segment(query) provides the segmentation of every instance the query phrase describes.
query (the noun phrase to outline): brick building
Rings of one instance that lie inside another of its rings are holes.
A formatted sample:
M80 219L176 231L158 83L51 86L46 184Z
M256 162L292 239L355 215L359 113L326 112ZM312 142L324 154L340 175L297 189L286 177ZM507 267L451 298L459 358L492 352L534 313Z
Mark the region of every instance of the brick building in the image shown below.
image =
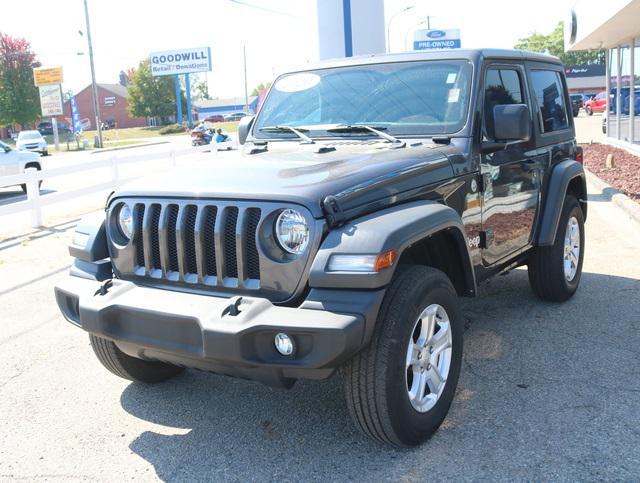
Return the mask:
M146 118L137 117L133 117L128 113L127 87L117 84L97 84L99 112L102 122L112 119L115 121L117 128L142 127L148 124ZM91 125L90 130L96 129L91 84L75 95L81 120L88 119ZM59 117L60 120L70 121L71 115L71 110L68 100L64 105L64 115Z

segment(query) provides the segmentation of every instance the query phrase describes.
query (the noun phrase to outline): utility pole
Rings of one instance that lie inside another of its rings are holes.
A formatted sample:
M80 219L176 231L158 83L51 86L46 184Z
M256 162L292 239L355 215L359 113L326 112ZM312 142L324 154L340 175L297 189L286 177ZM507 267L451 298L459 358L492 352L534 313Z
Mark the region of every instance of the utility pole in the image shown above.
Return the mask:
M245 100L245 113L249 113L248 93L247 74L246 52L246 47L247 46L243 45L243 49L244 69L244 78Z
M93 55L89 16L87 0L84 0L84 4L87 36L91 72L92 82L92 92L95 115L96 128L97 132L97 148L103 148L103 143L101 125L99 109L98 96L95 74L94 60Z

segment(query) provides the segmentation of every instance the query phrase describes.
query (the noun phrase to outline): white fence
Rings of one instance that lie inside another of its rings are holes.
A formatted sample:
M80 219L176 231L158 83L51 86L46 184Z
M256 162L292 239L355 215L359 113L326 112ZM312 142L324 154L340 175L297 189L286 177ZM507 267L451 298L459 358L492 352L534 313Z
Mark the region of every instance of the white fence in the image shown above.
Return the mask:
M201 152L210 152L215 155L220 147L213 143L208 145L177 150L172 149L165 152L126 156L114 155L109 158L62 168L48 169L39 171L34 168L27 168L23 174L0 177L0 186L11 186L25 184L27 188L27 200L11 203L0 207L0 216L13 214L23 211L30 210L31 226L35 228L42 225L42 207L90 194L100 190L118 187L120 183L130 179L121 179L119 172L119 165L147 161L168 159L172 167L176 166L179 157ZM77 173L104 168L111 168L111 176L108 180L92 185L70 191L49 194L41 196L39 186L40 181Z

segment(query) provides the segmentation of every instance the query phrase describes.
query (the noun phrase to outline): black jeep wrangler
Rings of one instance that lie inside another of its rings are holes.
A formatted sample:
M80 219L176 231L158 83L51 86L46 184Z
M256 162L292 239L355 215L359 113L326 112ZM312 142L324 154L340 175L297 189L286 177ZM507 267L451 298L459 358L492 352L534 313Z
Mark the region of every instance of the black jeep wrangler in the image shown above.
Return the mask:
M584 222L588 209L581 149L576 145L570 100L561 63L554 57L519 51L483 50L453 50L343 59L277 77L257 116L242 118L238 134L243 147L240 155L138 182L111 194L99 220L79 224L69 251L75 259L70 275L54 291L64 318L88 332L96 356L107 369L121 377L145 383L161 382L191 367L289 388L298 378L323 379L342 369L348 409L359 429L375 439L401 446L418 445L438 429L453 399L461 367L464 323L457 298L476 296L478 283L501 272L526 264L532 289L541 300L560 302L571 298L579 285L584 252Z

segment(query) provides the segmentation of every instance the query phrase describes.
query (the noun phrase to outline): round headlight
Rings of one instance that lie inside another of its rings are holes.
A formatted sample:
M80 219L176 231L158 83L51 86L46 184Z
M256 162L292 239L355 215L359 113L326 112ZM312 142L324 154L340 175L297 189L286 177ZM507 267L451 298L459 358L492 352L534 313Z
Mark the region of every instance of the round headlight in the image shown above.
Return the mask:
M117 222L120 232L125 239L128 240L131 238L133 230L133 219L131 210L127 204L122 204L118 210L117 218Z
M309 227L303 215L297 211L292 209L286 209L277 218L275 230L278 242L284 250L290 253L298 255L304 252L307 247L309 240Z

